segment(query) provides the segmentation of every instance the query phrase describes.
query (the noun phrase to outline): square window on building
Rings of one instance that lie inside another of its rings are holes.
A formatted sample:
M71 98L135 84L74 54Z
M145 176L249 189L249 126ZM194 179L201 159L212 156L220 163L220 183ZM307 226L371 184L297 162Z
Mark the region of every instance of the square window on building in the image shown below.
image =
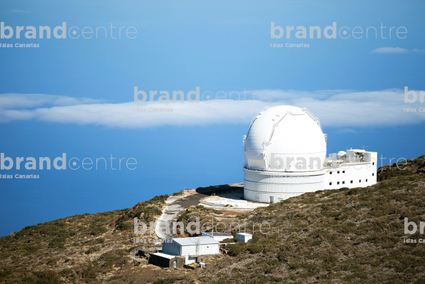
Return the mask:
M359 183L361 183L361 180L359 180Z
M329 185L332 185L332 182L329 182Z
M374 173L372 173L372 176L374 176Z
M350 183L351 183L352 185L353 181L352 179Z
M329 173L332 174L332 172Z
M368 182L368 179L366 179L365 182Z
M338 175L340 172L341 171L337 171Z
M340 183L341 182L337 182L338 186Z
M371 164L374 165L374 162Z
M342 181L342 184L345 184L345 181Z

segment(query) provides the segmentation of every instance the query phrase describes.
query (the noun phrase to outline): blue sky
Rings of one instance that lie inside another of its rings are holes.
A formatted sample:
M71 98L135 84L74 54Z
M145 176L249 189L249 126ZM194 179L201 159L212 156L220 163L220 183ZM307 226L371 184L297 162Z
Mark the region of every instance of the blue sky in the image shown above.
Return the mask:
M418 100L414 103L404 103L404 86L418 94L425 89L425 38L424 1L322 1L318 3L310 1L105 1L101 2L73 1L2 1L0 5L0 21L15 32L10 38L0 38L0 152L9 157L49 157L53 159L66 153L68 158L136 158L137 169L47 170L0 170L0 174L39 174L39 179L0 179L0 212L4 217L0 229L0 235L6 235L30 225L71 215L126 208L159 194L169 194L187 188L243 181L243 160L242 139L253 116L267 105L289 104L308 108L320 119L324 132L328 134L328 154L352 147L377 151L384 164L391 158L413 158L425 154L424 140L425 113L420 111L425 105ZM220 102L174 103L147 102L137 105L134 101L134 86L143 91L182 91L186 94L198 86L201 94L226 94L227 98ZM50 26L52 33L50 38L27 39L24 35L27 26ZM310 26L318 26L322 29L321 38L296 39L294 33L298 27L305 27L308 31ZM326 39L322 31L335 23L337 32L349 31L350 38ZM282 39L271 38L271 22L285 30ZM53 29L66 23L66 39L54 38ZM246 100L227 100L229 93L245 91L249 94ZM269 94L269 99L251 101L253 92ZM377 38L365 38L366 28L378 30ZM150 112L150 108L172 108L172 112ZM15 44L38 44L38 47L16 48ZM286 26L295 27L290 39L286 37ZM20 39L16 37L16 26L24 26ZM285 47L290 44L304 44L310 47ZM72 39L72 31L78 31L79 38ZM417 112L406 112L404 108L415 108ZM81 33L84 28L86 32L86 40ZM273 43L284 47L269 47ZM134 108L146 109L135 113ZM96 27L100 32L95 39Z

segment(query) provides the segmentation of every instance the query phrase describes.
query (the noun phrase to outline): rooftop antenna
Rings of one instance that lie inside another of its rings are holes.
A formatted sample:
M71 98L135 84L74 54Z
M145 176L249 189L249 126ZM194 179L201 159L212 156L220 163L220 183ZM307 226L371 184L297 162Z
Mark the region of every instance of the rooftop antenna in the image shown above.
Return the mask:
M196 245L196 257L198 257L199 256L199 252L200 238L197 238Z

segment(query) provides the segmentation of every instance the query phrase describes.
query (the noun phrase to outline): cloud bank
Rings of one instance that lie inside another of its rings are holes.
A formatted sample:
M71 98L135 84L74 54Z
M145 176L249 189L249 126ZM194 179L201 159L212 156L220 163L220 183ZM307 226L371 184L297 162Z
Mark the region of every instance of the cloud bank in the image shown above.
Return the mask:
M88 98L78 98L63 96L54 95L36 94L24 94L9 93L0 95L0 109L26 108L31 108L50 105L55 106L64 106L84 104L101 103L104 101L100 100L96 100Z
M118 103L108 103L88 98L74 98L70 97L36 94L0 94L0 123L9 123L15 121L30 121L34 120L61 123L126 128L143 128L163 126L186 126L220 124L249 124L253 117L265 107L284 104L308 108L320 121L323 126L351 128L360 127L379 127L409 125L425 122L425 113L417 111L416 113L404 112L404 108L425 108L425 104L418 102L411 104L404 103L404 91L400 89L388 89L390 90L372 91L327 90L311 92L305 91L261 90L257 92L268 92L271 98L269 102L254 100L229 100L192 103L186 101L173 103L146 102L140 105L132 102Z
M425 49L412 49L410 52L408 49L397 47L380 47L382 48L377 48L371 51L370 53L379 54L393 54L410 53L408 52L417 53L424 53L425 51Z

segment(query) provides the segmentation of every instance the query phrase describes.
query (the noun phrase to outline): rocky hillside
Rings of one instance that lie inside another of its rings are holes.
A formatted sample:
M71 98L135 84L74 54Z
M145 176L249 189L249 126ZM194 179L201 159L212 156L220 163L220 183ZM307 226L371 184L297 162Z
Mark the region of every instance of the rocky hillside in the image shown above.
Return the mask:
M77 215L41 224L26 227L19 232L0 238L0 283L63 283L80 281L84 283L98 283L107 279L113 283L122 283L121 268L134 267L133 260L129 257L129 253L134 246L132 242L133 236L133 226L132 221L135 216L147 223L154 221L162 214L162 210L168 195L156 197L146 202L140 202L131 208L102 213Z
M251 243L230 245L225 246L227 253L216 267L209 267L200 271L196 278L206 283L262 283L266 282L303 283L317 282L332 283L350 282L357 283L425 283L425 244L420 243L421 239L425 242L425 236L418 231L412 235L405 235L404 230L404 218L419 225L420 221L425 222L425 175L417 172L417 167L413 167L410 174L396 174L373 186L361 188L322 191L306 194L263 208L256 209L252 215L242 220L247 222L247 232L255 228L255 237ZM186 214L192 217L201 215L193 211ZM421 164L422 156L419 161L409 161L412 165ZM415 243L404 243L405 238L417 242ZM259 230L259 224L264 224L263 234ZM269 223L271 229L267 230Z
M425 191L424 156L409 161L404 168L386 167L379 169L379 184L365 188L361 188L320 191L306 194L258 209L246 215L228 216L231 220L245 226L246 231L254 234L253 240L246 244L231 244L232 240L222 248L222 254L209 260L206 269L163 269L147 264L140 264L129 257L129 252L134 248L131 221L133 217L149 221L158 217L166 196L157 197L150 201L136 204L133 208L102 213L78 215L25 228L16 234L0 238L0 283L201 283L308 283L312 282L329 283L425 283L425 244L419 243L425 236L418 231L412 235L403 233L405 218L419 226L420 221L425 222ZM179 215L179 221L188 222L213 214L217 219L225 213L211 210L201 206L195 206ZM238 228L234 226L231 233L235 233Z
M406 176L418 174L425 174L425 155L422 156L415 159L397 162L389 165L386 165L378 169L378 181L386 180L392 177L399 176Z

